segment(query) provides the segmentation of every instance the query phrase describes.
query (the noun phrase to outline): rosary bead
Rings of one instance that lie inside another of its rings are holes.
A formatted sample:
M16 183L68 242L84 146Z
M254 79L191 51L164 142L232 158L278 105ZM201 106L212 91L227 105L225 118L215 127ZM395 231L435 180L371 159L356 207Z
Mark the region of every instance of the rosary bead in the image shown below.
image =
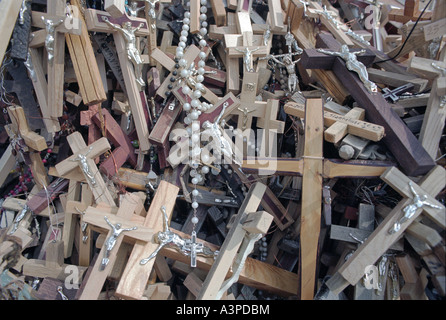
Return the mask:
M199 220L197 217L193 217L191 220L191 221L193 224L197 224Z

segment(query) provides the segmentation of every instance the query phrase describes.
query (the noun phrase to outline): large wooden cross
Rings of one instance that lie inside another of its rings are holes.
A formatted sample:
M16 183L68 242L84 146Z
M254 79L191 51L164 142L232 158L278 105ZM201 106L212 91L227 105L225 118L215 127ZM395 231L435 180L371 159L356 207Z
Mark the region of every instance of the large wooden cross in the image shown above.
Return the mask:
M113 33L116 48L121 68L129 103L132 110L133 119L137 133L141 151L146 152L150 149L148 124L150 120L146 106L147 100L145 93L137 82L133 66L127 56L125 39L121 34L113 29L105 23L104 18L108 19L112 23L120 25L126 22L130 22L134 28L138 27L142 24L141 28L135 32L135 36L146 36L149 32L149 27L145 18L130 17L125 15L118 18L114 18L106 12L88 9L85 12L86 23L89 31L98 32Z
M424 174L432 168L435 164L433 160L419 142L406 125L388 104L381 94L377 93L371 94L360 80L356 73L349 71L346 67L345 63L341 58L319 53L316 49L306 49L302 55L301 64L304 68L317 69L321 68L328 69L332 69L340 81L345 83L351 95L358 104L366 110L366 118L376 124L381 125L385 128L386 135L382 140L395 157L403 170L410 175L417 175ZM319 47L329 48L330 50L338 52L340 49L340 45L330 34L318 34L318 41Z
M339 293L345 289L348 285L355 285L364 275L366 267L375 263L403 233L412 222L423 212L432 220L443 228L446 228L446 222L445 209L443 205L434 198L445 187L446 181L446 170L440 166L435 166L428 174L422 177L417 185L395 167L388 168L380 177L404 197L393 209L384 220L345 263L343 264L334 276L327 282L327 286L335 293ZM414 203L414 195L410 189L410 182L418 195L426 196L426 201L431 204L439 207L439 209L426 205L416 208L408 219L403 223L401 219L404 214ZM399 224L399 228L394 229L397 222Z
M421 129L419 139L422 145L433 159L437 159L438 148L445 123L446 115L446 61L437 61L413 56L408 67L408 71L412 72L430 80L433 80L432 86Z
M73 155L55 165L55 167L58 174L63 176L71 171L80 169L91 189L97 203L104 202L113 207L116 206L115 202L102 177L94 161L95 158L107 151L111 148L107 138L104 137L87 146L82 136L79 132L74 132L66 138L73 152Z
M116 295L126 299L141 299L144 293L150 274L155 262L155 258L143 265L139 262L157 249L158 245L152 238L149 242L140 241L136 241L125 268L120 281L116 290ZM161 207L164 206L169 219L173 212L179 188L174 185L162 180L157 188L156 192L146 216L143 221L143 225L152 229L154 233L164 230L164 217L161 212Z
M303 175L302 194L301 229L301 299L313 299L316 273L317 251L321 218L322 188L323 178L330 178L342 176L376 177L383 173L385 166L370 165L369 163L352 161L353 162L339 163L323 158L323 108L322 99L308 99L306 103L305 124L305 139L304 154L301 160L296 159L272 158L261 160L262 164L266 164L266 168L248 159L244 161L242 167L243 171L252 171L265 170L265 173L292 175Z
M97 208L88 207L83 217L85 222L103 229L108 230L107 238L109 240L113 233L110 226L105 219L106 216L108 221L115 226L120 223L120 228L125 229L136 227L136 229L123 233L115 239L116 242L112 248L107 248L107 240L105 241L103 246L95 263L91 273L86 280L83 290L79 298L81 300L86 300L97 299L101 291L107 277L110 273L116 260L118 250L126 236L134 240L150 241L153 235L152 229L148 228L137 222L131 220L134 213L140 213L144 208L140 198L134 194L127 193L124 197L117 213L113 214L109 212L105 212ZM105 257L108 259L106 265L102 264Z
M33 26L46 29L47 33L45 43L48 55L48 105L51 109L51 117L56 118L63 116L63 107L64 79L65 37L64 33L81 34L81 29L80 25L67 22L70 18L65 15L66 7L66 2L63 0L49 0L47 3L47 12L44 14L37 12L33 12L32 18Z

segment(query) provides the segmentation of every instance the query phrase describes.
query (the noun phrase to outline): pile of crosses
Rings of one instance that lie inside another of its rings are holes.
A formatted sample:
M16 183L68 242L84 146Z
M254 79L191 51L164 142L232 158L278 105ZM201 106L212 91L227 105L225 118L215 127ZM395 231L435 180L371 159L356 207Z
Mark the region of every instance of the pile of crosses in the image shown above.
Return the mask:
M0 299L110 299L191 300L232 299L244 300L347 299L355 300L440 299L445 298L445 151L444 128L446 112L446 1L437 0L330 0L140 0L0 0L0 104L2 111L0 134Z

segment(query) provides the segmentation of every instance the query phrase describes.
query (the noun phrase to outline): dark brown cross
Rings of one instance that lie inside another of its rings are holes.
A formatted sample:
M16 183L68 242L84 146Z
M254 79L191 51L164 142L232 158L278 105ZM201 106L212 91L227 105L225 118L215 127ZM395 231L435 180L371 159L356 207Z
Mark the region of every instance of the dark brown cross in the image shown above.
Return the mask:
M345 84L350 93L353 98L360 106L366 110L366 118L370 121L384 127L386 136L382 140L397 160L401 167L407 175L414 176L424 174L434 167L435 163L418 140L386 101L381 94L377 93L371 94L360 80L357 74L348 70L345 61L340 58L320 53L315 49L305 49L300 62L304 68L313 69L331 69L336 75L340 82ZM329 50L339 52L341 45L330 35L325 33L323 34L318 34L316 46L320 48L328 48ZM368 65L363 61L364 65Z

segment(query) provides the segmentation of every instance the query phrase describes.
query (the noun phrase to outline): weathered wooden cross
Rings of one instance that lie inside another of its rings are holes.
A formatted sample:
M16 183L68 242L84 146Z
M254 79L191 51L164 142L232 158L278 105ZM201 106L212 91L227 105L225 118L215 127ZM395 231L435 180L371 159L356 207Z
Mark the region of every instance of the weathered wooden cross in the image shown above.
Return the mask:
M407 126L393 110L381 94L376 93L372 94L368 91L358 77L356 73L351 72L347 69L344 61L340 58L319 53L316 49L306 49L302 55L301 64L304 68L316 69L321 68L323 63L325 69L332 69L341 82L345 83L351 95L358 104L366 110L366 118L376 124L381 125L385 128L386 135L382 140L395 157L402 168L408 175L416 175L423 174L432 168L435 164L433 160L415 137L410 131ZM319 47L328 48L333 51L339 51L340 45L330 34L318 34L318 43Z
M106 137L104 137L87 146L82 136L79 132L74 132L66 138L73 152L73 155L59 163L55 167L57 172L62 176L73 170L78 170L80 169L91 189L97 203L104 202L113 207L116 206L115 202L102 177L93 159L97 157L110 149L111 147Z
M304 154L301 160L296 159L272 158L261 160L263 167L249 159L244 160L242 167L244 171L253 171L264 170L264 174L303 175L302 194L301 231L301 259L302 263L301 278L301 299L313 299L319 234L322 197L322 186L323 178L330 178L343 176L358 177L375 177L381 175L386 166L377 165L359 161L352 161L344 163L339 163L324 158L322 149L323 143L323 110L322 99L308 99L306 103L305 124L305 141Z
M335 293L339 293L345 289L348 285L355 285L364 275L366 267L375 263L403 233L411 223L423 212L432 220L443 228L446 228L446 219L444 206L434 198L445 186L446 182L446 170L440 166L435 166L427 175L423 176L418 185L413 182L395 167L390 167L381 175L381 179L387 183L404 197L393 209L384 220L345 263L341 267L333 277L327 282L327 286ZM421 202L411 190L410 184L421 198Z
M84 11L86 22L89 31L112 33L114 38L117 52L126 89L128 100L132 109L133 119L137 133L141 151L146 152L150 149L150 144L148 140L149 132L148 128L149 116L146 106L147 100L145 93L138 82L132 62L129 60L128 53L126 48L127 44L125 39L121 32L112 28L106 23L104 19L108 20L109 22L119 26L129 22L132 28L139 28L134 31L134 36L146 36L149 32L150 27L145 19L124 15L118 18L113 18L109 13L90 9Z

